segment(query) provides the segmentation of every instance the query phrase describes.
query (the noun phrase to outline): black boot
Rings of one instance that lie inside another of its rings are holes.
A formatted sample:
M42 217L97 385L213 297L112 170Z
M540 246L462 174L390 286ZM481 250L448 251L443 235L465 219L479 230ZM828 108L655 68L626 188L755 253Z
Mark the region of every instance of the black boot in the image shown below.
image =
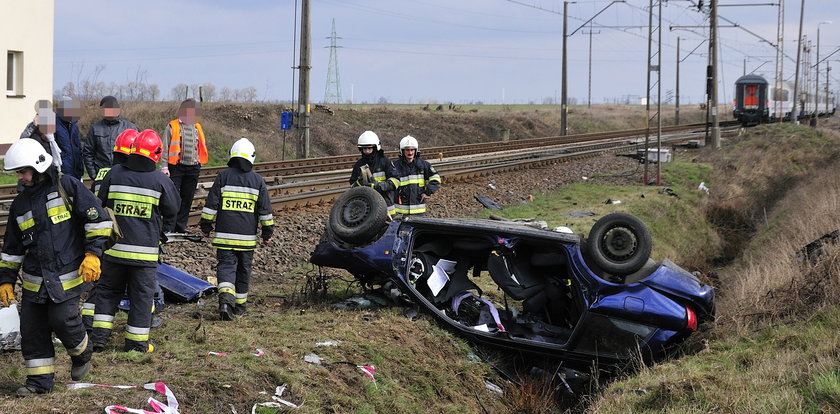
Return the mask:
M232 321L234 318L234 310L233 308L230 304L224 303L219 305L219 313L222 320L228 321Z
M241 316L245 314L247 309L246 304L242 303L244 304L236 304L233 310L234 315L239 316Z
M45 389L32 385L27 384L17 389L16 394L19 397L26 397L37 394L46 394L51 392L51 390Z

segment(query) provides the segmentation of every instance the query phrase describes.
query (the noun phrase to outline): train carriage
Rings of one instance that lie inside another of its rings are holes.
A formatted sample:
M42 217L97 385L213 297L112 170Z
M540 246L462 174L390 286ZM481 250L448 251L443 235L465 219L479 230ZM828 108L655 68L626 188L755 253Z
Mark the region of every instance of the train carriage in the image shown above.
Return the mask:
M755 125L769 121L768 94L768 82L761 76L753 74L749 74L741 77L735 81L735 99L733 113L734 118L739 121L744 125Z

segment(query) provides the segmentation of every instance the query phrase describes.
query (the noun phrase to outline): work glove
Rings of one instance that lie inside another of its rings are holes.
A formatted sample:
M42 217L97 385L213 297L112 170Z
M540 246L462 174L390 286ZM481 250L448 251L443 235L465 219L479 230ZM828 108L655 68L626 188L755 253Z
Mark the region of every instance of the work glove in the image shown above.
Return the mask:
M380 192L386 192L390 190L390 185L386 182L380 182L370 185L376 190Z
M79 268L78 272L82 277L84 282L91 282L95 281L99 279L101 274L101 268L100 261L99 257L91 253L86 253L83 261Z
M14 288L13 284L9 283L0 284L0 301L3 305L4 308L10 306L10 302L15 299L14 292Z

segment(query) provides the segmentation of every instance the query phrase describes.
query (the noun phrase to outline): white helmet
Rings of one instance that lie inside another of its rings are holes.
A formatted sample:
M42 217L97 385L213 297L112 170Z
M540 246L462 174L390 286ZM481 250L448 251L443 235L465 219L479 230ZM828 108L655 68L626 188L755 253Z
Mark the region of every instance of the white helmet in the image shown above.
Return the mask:
M372 131L369 130L364 132L359 136L358 141L358 149L365 147L375 146L377 152L381 149L380 142L378 135Z
M232 145L230 152L230 158L239 157L249 161L252 165L255 161L256 154L254 145L246 138L241 138Z
M30 167L40 173L45 172L51 164L53 159L40 143L33 139L29 138L22 138L12 144L5 154L4 171L14 171L26 167Z
M409 135L406 135L400 142L400 149L401 151L405 149L412 149L419 150L419 145L417 139Z

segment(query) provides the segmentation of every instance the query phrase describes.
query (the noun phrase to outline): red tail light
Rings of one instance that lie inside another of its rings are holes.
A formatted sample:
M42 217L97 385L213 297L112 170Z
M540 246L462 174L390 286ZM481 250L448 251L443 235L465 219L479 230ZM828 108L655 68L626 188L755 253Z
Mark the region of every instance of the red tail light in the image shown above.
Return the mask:
M697 318L695 313L690 307L686 307L686 328L692 331L696 331L698 326Z

